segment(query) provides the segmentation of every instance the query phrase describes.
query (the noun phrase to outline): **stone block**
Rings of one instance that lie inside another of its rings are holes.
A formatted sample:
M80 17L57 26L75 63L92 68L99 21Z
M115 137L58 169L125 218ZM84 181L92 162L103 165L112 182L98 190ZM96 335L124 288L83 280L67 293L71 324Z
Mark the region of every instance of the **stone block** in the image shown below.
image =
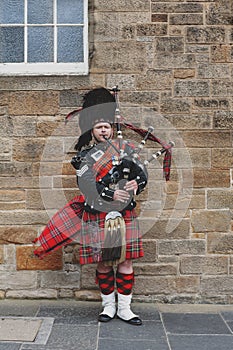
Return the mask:
M169 24L172 25L203 25L203 14L189 13L185 14L183 13L181 14L171 14L169 18Z
M207 148L192 148L188 151L191 159L192 167L195 168L202 168L203 170L206 168L211 168L211 150ZM183 155L183 160L182 157L182 151L181 153L179 149L174 149L174 156L179 167L184 168L188 163L188 159L186 159Z
M25 209L25 203L23 202L9 202L1 203L0 201L0 210L12 210L21 209Z
M67 166L61 162L50 162L40 161L42 162L34 163L33 166L33 174L37 176L39 175L42 177L50 177L54 175L62 174L63 167ZM74 170L73 173L74 174L75 174ZM73 166L72 169L73 171Z
M210 64L209 62L207 63L203 63L198 65L197 70L197 78L204 79L216 79L219 77L221 77L221 79L225 79L229 78L230 74L230 69L229 65L225 64L219 64L221 63L215 64Z
M159 93L154 91L135 91L131 92L125 91L121 99L121 103L128 103L134 105L140 105L144 106L157 105L159 104Z
M44 271L40 272L40 287L44 289L45 288L51 288L55 289L62 288L69 288L67 289L74 288L80 288L80 272L78 271L72 272L66 273L68 272L56 271Z
M77 187L77 183L76 176L74 175L72 176L59 176L53 177L53 182L54 188L71 188L76 189Z
M149 36L156 37L163 36L167 34L167 24L163 23L138 23L136 27L136 34L138 37Z
M12 290L6 291L6 298L11 299L57 299L58 295L58 294L57 290L51 289L39 289L31 290L28 289L24 290Z
M16 161L12 162L4 162L0 163L0 172L1 176L11 177L15 177L19 176L20 177L27 176L31 176L32 174L32 164L26 161L24 162L19 162Z
M35 136L36 132L36 127L37 117L29 116L31 117L18 116L14 116L13 121L13 132L14 136Z
M180 259L180 273L188 275L192 274L209 275L214 275L227 274L228 272L228 257L226 256L181 256Z
M230 172L226 170L219 171L217 170L208 170L206 169L205 171L201 170L194 170L193 175L194 173L194 186L195 188L199 188L212 187L210 188L219 187L229 187L230 185ZM186 185L186 182L189 183L189 179L184 176L184 182Z
M25 139L21 138L14 141L13 147L13 159L19 161L40 161L41 159L44 161L53 161L55 160L60 161L64 159L63 141L62 139L54 138L50 138L46 140L37 138L27 138Z
M205 252L205 240L189 240L191 239L182 240L172 239L174 240L161 241L159 242L158 247L158 254L161 255L180 255L184 254L193 255L203 255Z
M19 246L17 247L16 248L16 266L17 270L61 270L63 267L63 259L62 250L59 250L54 252L42 259L38 259L34 254L33 251L34 251L36 247L34 246Z
M151 11L157 13L181 13L185 14L192 13L202 13L203 11L203 5L195 2L191 3L179 3L176 1L166 2L162 1L158 2L159 1L152 0L151 7Z
M231 233L218 233L214 232L212 233L208 233L207 238L207 249L208 253L219 254L233 254L233 234Z
M154 220L146 222L145 218L143 218L143 220L140 224L141 230L144 235L143 237L147 239L169 239L171 236L171 232L167 232L167 228L171 225L173 224L175 228L172 232L172 237L175 239L184 239L188 237L189 235L189 220L185 219L181 220L177 219L165 220Z
M138 89L144 89L148 90L152 89L153 90L157 90L166 89L170 87L172 80L172 74L171 70L167 70L149 69L144 74L138 75L136 81L136 85Z
M206 210L193 210L191 218L191 223L193 231L194 232L224 232L228 231L230 228L231 219L231 215L230 210L210 210L212 211Z
M7 190L0 190L0 202L14 202L25 201L25 191L23 190L17 190L15 189L9 190L5 189Z
M205 96L209 96L210 90L210 84L208 81L198 80L193 81L193 80L186 81L180 80L176 80L174 86L174 96L180 97L179 96L185 97L183 96L190 97Z
M154 22L167 22L168 19L168 15L167 14L153 13L151 16L151 21Z
M176 264L172 264L152 263L148 264L144 263L135 263L134 266L134 271L136 276L139 275L155 275L161 276L166 275L164 276L173 275L177 275L177 266Z
M210 148L220 148L218 147L224 148L231 147L231 142L230 131L225 131L225 130L220 132L214 131L208 131L204 130L199 131L196 130L192 131L183 131L181 135L182 137L183 142L185 143L186 147L191 147L203 148L201 147Z
M233 129L233 111L219 111L215 112L213 119L214 128L217 129L225 129L230 130L228 129Z
M214 109L228 109L229 107L229 100L227 99L222 99L204 98L196 98L198 99L194 99L194 106L199 109L203 109L208 110L208 109L212 111Z
M209 129L211 126L212 120L212 116L206 113L204 114L198 114L186 115L188 114L180 115L181 114L173 115L167 115L166 118L176 129L204 129Z
M128 74L133 73L140 73L144 68L147 61L146 48L146 44L139 42L130 41L126 42L110 42L112 43L106 42L100 42L96 45L96 49L91 70L92 73L110 73L108 72L120 73L122 74L124 72ZM104 59L108 56L108 60ZM135 56L137 58L135 61Z
M216 96L226 98L227 96L231 97L233 94L233 87L232 80L230 79L220 80L222 79L213 79L211 85L211 93L213 97Z
M64 90L60 92L59 97L59 105L62 107L80 107L82 104L83 99L85 92L86 91L79 91L71 89L69 90Z
M233 149L231 148L216 148L212 150L212 156L211 160L212 168L226 169L233 168Z
M144 257L140 258L140 262L155 262L157 259L157 242L155 240L151 240L143 239L143 245L144 253Z
M98 287L96 283L95 284L96 268L96 264L92 264L90 265L82 265L81 268L82 275L81 278L81 288L84 289L97 289Z
M36 238L37 234L37 228L35 227L29 226L0 226L0 244L10 244L8 243L17 244L29 244Z
M75 291L75 297L77 300L86 301L101 301L100 291L98 290L78 290L80 291Z
M189 53L196 53L198 58L198 55L207 55L208 57L209 53L209 46L208 44L204 45L206 44L186 44L186 52Z
M179 68L186 69L195 68L196 64L196 59L194 54L183 54L171 53L165 52L167 53L161 54L163 55L155 53L153 63L153 67L158 69L167 69L168 66L171 69L175 69Z
M230 9L230 3L227 4L229 4L229 8L228 11L222 3L220 6L216 3L217 4L210 4L210 5L207 12L206 20L206 24L209 25L232 25L232 9Z
M150 9L150 1L148 0L122 0L115 2L117 1L111 0L97 0L95 3L95 9L98 11L125 12L133 12L142 11L140 12L149 11Z
M209 295L219 295L217 294L231 295L232 293L233 276L220 276L214 277L216 276L209 277L205 277L205 276L201 278L201 285L200 283L201 292L206 294Z
M37 224L43 225L47 223L48 221L48 215L45 211L35 210L24 210L26 211L21 210L9 211L1 210L0 213L0 219L1 225L11 225L13 224L17 226L20 225L39 225Z
M210 209L233 209L233 191L232 189L218 190L212 189L214 190L207 190L207 208Z
M167 37L157 38L155 47L157 52L162 54L167 52L171 53L171 52L175 53L182 52L183 54L184 50L184 42L182 37L177 37L173 36L175 37Z
M212 44L225 43L226 29L222 26L215 26L205 27L207 26L199 27L193 27L191 26L187 28L187 42L190 43Z
M35 271L0 271L0 280L1 288L10 291L8 290L36 289L37 285L37 272Z
M38 190L27 190L26 193L26 208L29 209L56 209L59 207L63 207L66 203L77 195L77 190L52 189L41 189L40 191Z
M217 63L223 63L230 62L231 60L231 46L229 45L211 45L210 57L212 62Z
M58 113L59 100L59 96L57 91L29 91L25 92L19 91L11 92L9 95L9 107L8 105L10 115L54 115Z
M107 74L107 84L105 85L112 87L118 85L120 89L124 90L124 92L121 97L121 101L123 97L124 99L125 91L128 90L134 90L135 88L135 74L116 74L112 73L114 74Z
M185 69L179 68L181 69L174 69L174 78L178 79L182 79L193 78L195 75L195 69Z
M200 283L198 276L185 276L179 277L167 276L169 277L161 276L137 276L135 283L134 290L134 294L152 295L156 294L160 294L165 295L177 293L185 293L189 292L194 293L198 292Z
M52 121L47 118L47 120L39 120L36 125L36 136L39 137L58 136L58 135L63 136L65 132L67 134L68 129L70 129L71 125L75 128L74 129L78 130L77 125L76 123L75 127L73 124L75 124L71 121L68 123L64 129L64 123L62 126L58 121L52 120Z
M165 114L174 114L178 113L182 114L191 113L191 101L186 100L188 99L184 99L178 98L180 99L174 98L167 98L161 101L161 112Z

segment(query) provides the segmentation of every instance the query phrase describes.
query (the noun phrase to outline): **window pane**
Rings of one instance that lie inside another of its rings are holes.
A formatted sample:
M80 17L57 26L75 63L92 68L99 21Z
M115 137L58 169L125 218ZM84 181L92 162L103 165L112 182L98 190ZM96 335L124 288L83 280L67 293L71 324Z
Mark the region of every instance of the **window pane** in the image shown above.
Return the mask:
M24 0L1 0L0 3L0 23L3 24L20 24L24 23Z
M34 26L36 27L29 27L28 30L28 62L53 62L53 46L54 42L53 37L53 28L51 27L38 27Z
M3 63L7 62L11 63L15 63L24 62L24 28L22 27L0 27L0 62Z
M44 24L53 23L53 0L28 0L28 23L31 24Z
M83 0L57 0L57 22L60 24L72 24L83 23L84 19L83 18Z
M58 58L58 62L83 62L84 58L83 53L83 27L71 27L66 26L58 28L58 52L57 54Z

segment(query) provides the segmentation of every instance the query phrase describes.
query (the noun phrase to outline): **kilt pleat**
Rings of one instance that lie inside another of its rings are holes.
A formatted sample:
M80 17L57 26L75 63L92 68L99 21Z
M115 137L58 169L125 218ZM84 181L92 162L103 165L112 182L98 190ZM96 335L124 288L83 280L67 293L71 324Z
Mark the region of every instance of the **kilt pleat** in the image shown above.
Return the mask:
M84 212L82 219L82 234L80 242L79 257L80 264L89 264L98 262L102 261L101 253L104 243L104 231L105 219L106 213L99 213L93 214L88 212ZM125 222L126 230L126 259L136 259L144 256L142 241L139 228L139 224L134 210L125 210L123 217Z

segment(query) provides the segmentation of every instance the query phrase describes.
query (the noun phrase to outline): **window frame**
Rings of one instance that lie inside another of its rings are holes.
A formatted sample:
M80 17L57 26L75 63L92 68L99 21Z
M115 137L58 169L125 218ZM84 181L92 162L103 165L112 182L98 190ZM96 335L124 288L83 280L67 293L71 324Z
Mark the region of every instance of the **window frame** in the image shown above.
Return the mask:
M27 63L23 62L17 63L0 63L0 76L11 76L34 75L32 76L41 75L87 75L89 70L88 63L88 0L83 0L83 48L84 62L61 63L49 62L41 63L43 62L35 63ZM7 25L6 24L0 26L12 26L11 24ZM24 22L24 28L27 26ZM24 50L26 49L24 46Z

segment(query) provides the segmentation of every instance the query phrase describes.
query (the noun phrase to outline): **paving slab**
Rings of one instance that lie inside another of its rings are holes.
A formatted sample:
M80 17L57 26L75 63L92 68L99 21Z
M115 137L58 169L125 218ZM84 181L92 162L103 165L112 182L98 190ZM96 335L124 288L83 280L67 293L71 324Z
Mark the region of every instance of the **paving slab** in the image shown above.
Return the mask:
M131 350L170 350L166 341L159 339L158 338L155 343L155 341L146 340L142 340L138 339L138 340L134 342L127 340L117 339L119 340L113 339L102 339L100 338L98 346L98 350L126 350L124 349ZM185 349L189 350L189 348Z
M7 343L0 343L0 350L21 350L21 344L18 344L9 342Z
M28 342L33 342L35 339L40 328L42 321L38 319L38 320L33 319L7 318L1 318L0 321L0 341L7 341Z
M72 307L66 305L62 306L41 306L37 314L37 317L52 317L55 319L54 322L56 324L97 324L97 318L99 313L101 309L100 307L100 303L85 303L83 304L78 302L76 305L72 305Z
M192 314L184 314L164 313L162 316L165 327L168 333L181 334L232 334L222 318L219 314L196 314L198 313Z
M123 339L121 340L127 339L133 341L140 339L141 340L155 340L159 338L165 338L165 334L163 326L161 322L155 321L144 321L141 326L133 326L129 324L118 319L115 319L110 322L101 324L100 327L99 336L100 338Z
M233 348L233 336L221 335L169 335L168 337L170 344L172 350L232 350Z

